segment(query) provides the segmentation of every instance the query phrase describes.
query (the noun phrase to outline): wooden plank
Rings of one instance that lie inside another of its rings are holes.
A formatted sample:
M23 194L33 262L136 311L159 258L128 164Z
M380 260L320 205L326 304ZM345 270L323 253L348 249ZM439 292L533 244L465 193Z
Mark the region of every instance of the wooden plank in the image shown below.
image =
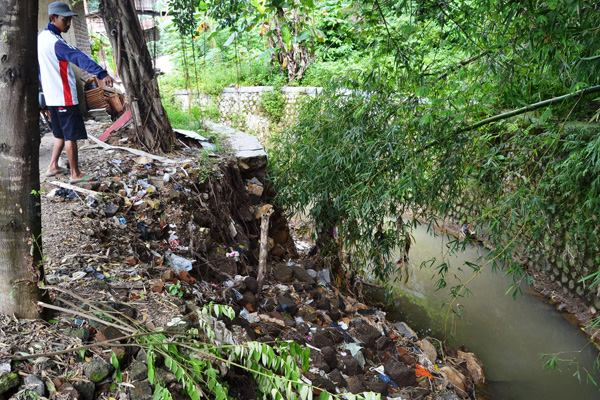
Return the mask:
M92 195L93 196L97 195L99 196L103 196L103 194L99 192L87 189L74 185L58 181L53 181L49 183L62 188L68 189L88 195Z
M87 138L93 141L100 145L105 149L116 150L123 150L139 156L145 156L152 160L168 164L184 163L190 160L182 160L178 161L159 156L139 150L131 148L118 146L112 146L106 143L102 142L97 138L96 138L91 135Z
M99 138L99 140L103 142L109 137L112 132L120 128L126 124L131 118L132 117L131 110L127 110L122 116L117 119L114 124L105 131Z

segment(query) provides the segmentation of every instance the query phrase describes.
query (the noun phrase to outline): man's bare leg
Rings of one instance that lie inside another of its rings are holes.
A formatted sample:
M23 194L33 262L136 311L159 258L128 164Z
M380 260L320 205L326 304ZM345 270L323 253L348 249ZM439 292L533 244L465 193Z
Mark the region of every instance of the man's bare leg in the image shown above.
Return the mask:
M68 140L65 143L65 150L69 161L71 177L70 178L71 181L79 180L85 177L86 175L81 173L79 169L78 162L78 151L77 142Z
M64 147L65 143L64 139L54 138L52 154L50 163L47 169L47 174L56 174L63 169L59 167L58 163L60 155Z

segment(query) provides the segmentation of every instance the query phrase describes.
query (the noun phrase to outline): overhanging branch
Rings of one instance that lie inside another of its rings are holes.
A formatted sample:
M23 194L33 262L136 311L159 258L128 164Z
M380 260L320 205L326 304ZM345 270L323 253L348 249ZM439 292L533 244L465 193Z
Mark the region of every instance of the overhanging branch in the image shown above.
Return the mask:
M480 121L459 131L464 132L476 129L480 127L488 124L515 116L541 108L545 107L576 97L583 97L595 93L600 92L600 85L597 85L557 97L528 105L519 109L494 116Z

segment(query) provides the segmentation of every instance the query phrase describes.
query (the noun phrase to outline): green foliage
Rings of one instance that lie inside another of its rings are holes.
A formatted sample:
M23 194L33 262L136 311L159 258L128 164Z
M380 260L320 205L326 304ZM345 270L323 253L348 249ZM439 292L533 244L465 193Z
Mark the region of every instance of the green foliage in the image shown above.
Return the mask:
M113 375L113 379L117 382L122 382L122 376L119 359L118 359L117 355L113 352L112 351L110 360L114 370Z
M171 284L166 287L167 291L173 296L181 298L181 296L182 298L184 293L181 287L181 281L179 281L175 284Z
M382 279L395 267L387 263L387 256L398 243L406 240L404 224L398 218L410 210L415 215L422 215L421 207L431 202L434 207L445 196L444 188L449 186L454 191L460 184L461 174L447 174L450 167L460 170L466 161L458 154L449 166L439 165L444 161L435 155L447 151L442 144L434 146L431 153L416 150L429 144L443 133L429 132L430 125L414 114L411 105L419 101L415 98L403 102L398 99L392 86L385 84L384 75L374 73L362 78L349 78L329 87L315 99L306 103L301 113L298 124L275 139L271 167L281 202L290 212L305 212L314 220L319 240L323 246L334 246L328 250L338 251L339 246L353 253L357 268L365 269L368 262L373 261L373 272ZM341 243L330 243L335 234Z
M171 394L161 381L156 378L156 354L160 353L165 358L165 366L171 370L183 387L186 394L195 399L202 397L214 399L231 399L223 375L228 368L237 367L252 376L258 387L259 397L267 397L277 399L295 399L304 400L312 398L312 386L306 384L300 380L302 370L308 370L310 350L301 348L300 344L293 342L277 342L271 345L265 343L251 342L238 345L221 343L212 327L221 314L232 320L236 315L230 307L210 304L197 311L199 330L194 328L187 333L196 339L182 341L178 344L179 337L168 339L167 335L159 332L142 338L141 343L147 348L148 376L149 382L155 385L154 399L167 399L172 398ZM380 399L379 395L369 393L352 398L357 399ZM335 394L320 398L339 398ZM206 341L200 340L204 336Z
M276 87L273 91L265 92L261 93L261 106L265 113L273 122L278 123L282 120L285 103L285 98L283 94L280 89Z
M113 57L113 53L111 45L108 39L103 35L97 33L90 30L89 33L91 41L90 47L92 56L96 63L100 63L99 53L102 51L105 53L107 62L109 67L114 71L116 70L116 66Z
M547 220L555 218L569 228L569 233L576 243L599 236L595 212L600 194L599 168L600 150L598 127L591 126L586 129L557 126L548 110L535 119L519 118L473 132L465 131L465 118L485 108L485 104L468 102L472 93L461 93L451 85L435 93L425 86L416 87L415 95L400 96L398 86L384 73L373 73L362 77L339 81L306 105L296 126L278 136L271 156L273 176L283 205L292 213L303 212L314 220L319 240L326 246L336 232L339 241L327 250L337 252L340 248L352 253L355 267L361 271L370 270L383 281L395 267L386 262L392 249L405 243L407 228L398 218L408 213L436 224L434 216L444 218L461 204L465 216L473 216L478 229L489 235L495 247L485 264L505 270L513 277L515 292L526 277L514 254L530 240L544 242L548 233ZM455 297L469 292L462 284L449 289ZM450 269L448 265L441 265L438 287L445 286L444 274ZM457 240L449 245L452 251L460 250L465 244Z

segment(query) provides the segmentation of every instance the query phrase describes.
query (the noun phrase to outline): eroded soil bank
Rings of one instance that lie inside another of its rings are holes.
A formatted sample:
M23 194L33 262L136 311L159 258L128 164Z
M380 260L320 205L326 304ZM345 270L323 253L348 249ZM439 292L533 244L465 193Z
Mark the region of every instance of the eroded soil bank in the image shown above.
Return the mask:
M68 180L66 176L52 177L42 184L43 240L47 280L55 315L51 321L20 321L4 316L0 334L2 362L1 397L26 398L28 390L52 399L152 399L158 377L172 398L189 398L185 380L165 357L157 358L155 367L148 367L147 345L131 335L162 330L170 342L197 340L198 347L208 340L226 348L242 346L249 350L252 341L268 344L277 351L282 341L291 341L311 350L308 366L296 358L297 368L303 367L301 379L317 397L323 389L338 395L371 391L389 398L418 399L466 399L484 378L480 363L469 351L442 352L438 342L418 335L403 321L388 321L383 310L363 302L359 293L347 293L337 288L318 254L311 256L297 250L285 218L276 210L269 227L267 277L261 291L256 278L260 251L260 220L275 195L265 180L266 160L235 157L223 137L207 133L220 143L221 150L217 155L202 150L194 140L180 137L187 147L161 158L135 154L122 149L91 146L81 148L82 170L99 175L99 182L85 186L90 192L57 187ZM222 362L215 364L215 371L232 399L256 399L259 387L249 370ZM197 311L210 304L230 305L236 315L205 315ZM127 147L127 131L111 136L110 144ZM184 356L191 355L183 344L177 351ZM91 125L90 133L99 132L105 127ZM210 392L209 386L199 382L197 388ZM302 248L309 249L311 244L304 242Z

